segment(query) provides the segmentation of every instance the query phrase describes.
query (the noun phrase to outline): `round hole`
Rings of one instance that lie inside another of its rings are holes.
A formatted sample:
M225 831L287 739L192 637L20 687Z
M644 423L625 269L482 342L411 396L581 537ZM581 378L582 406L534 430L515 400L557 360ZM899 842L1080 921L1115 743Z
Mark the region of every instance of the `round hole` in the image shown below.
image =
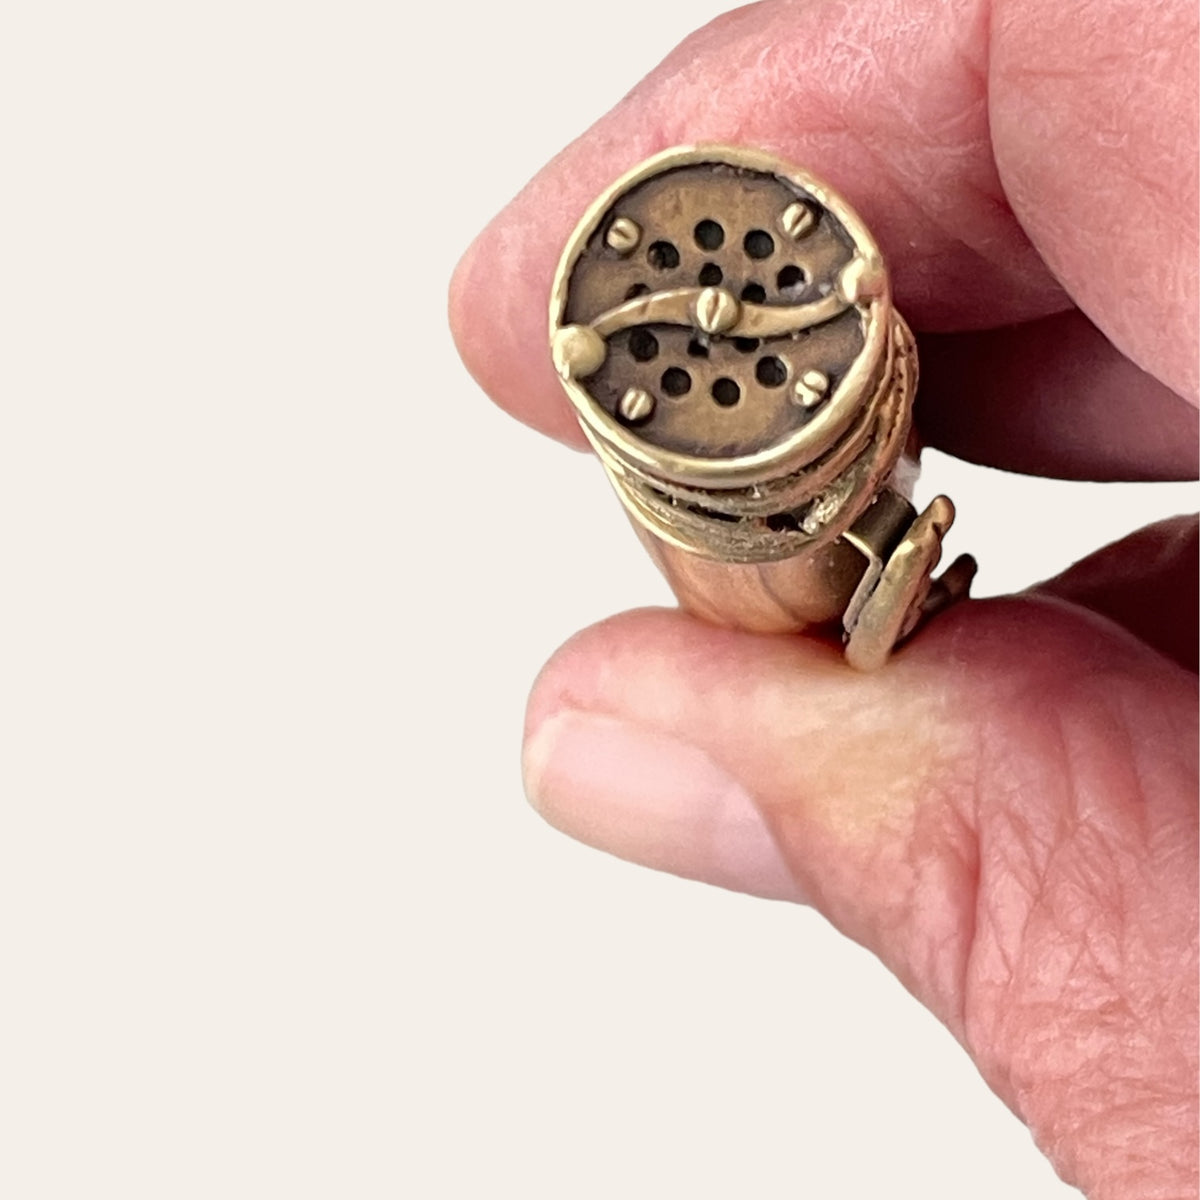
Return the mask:
M648 248L647 255L649 264L656 270L666 270L678 267L680 260L679 252L671 242L665 241L656 241Z
M705 219L698 223L694 230L694 235L697 245L706 250L716 250L723 244L725 235L722 226L718 223L710 219Z
M688 355L695 358L708 358L710 353L708 344L698 338L692 338L689 343L687 350Z
M773 388L781 386L787 379L787 369L782 360L774 356L768 356L760 359L756 366L756 378L764 387Z
M637 328L630 332L629 341L630 351L634 359L639 362L645 362L653 360L659 353L659 345L657 339L649 330L642 328Z
M750 258L761 260L770 257L774 250L774 241L771 235L764 230L756 229L746 234L743 244L745 251Z
M758 339L739 337L733 339L733 344L738 351L745 354L754 353L759 347L760 343Z
M625 294L625 298L627 301L649 293L650 289L645 283L636 283L629 288Z
M714 263L706 263L701 269L698 276L699 283L703 286L715 286L721 284L723 277L723 273L720 267Z
M663 390L668 396L677 397L685 394L690 390L692 383L691 377L687 371L676 367L672 367L663 372L661 379L661 385Z
M801 268L793 264L789 264L781 269L777 275L776 282L780 291L797 291L807 282L805 273Z
M712 396L716 403L723 407L730 407L737 404L741 395L739 385L732 379L725 377L720 377L712 385Z
M760 304L765 302L766 298L766 292L762 285L752 282L743 287L741 294L741 299L753 303Z

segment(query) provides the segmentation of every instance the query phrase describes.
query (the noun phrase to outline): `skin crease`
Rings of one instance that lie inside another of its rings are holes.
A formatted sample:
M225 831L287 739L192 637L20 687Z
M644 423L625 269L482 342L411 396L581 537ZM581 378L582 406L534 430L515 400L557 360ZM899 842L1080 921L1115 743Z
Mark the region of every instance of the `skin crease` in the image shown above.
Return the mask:
M1194 1196L1197 1183L1196 523L1187 519L1153 526L1018 598L965 604L938 619L875 676L849 672L836 647L814 638L763 638L712 628L679 612L628 613L578 635L547 665L530 698L524 768L532 802L558 828L612 853L696 879L813 905L878 956L946 1023L1063 1176L1097 1200ZM1194 470L1197 318L1197 16L1191 4L1117 0L802 0L729 12L685 41L650 77L531 183L469 250L452 284L451 319L466 364L496 401L533 426L578 446L580 438L545 353L546 299L558 252L590 198L632 163L674 142L720 140L755 144L810 167L849 197L877 236L892 269L897 305L921 335L925 381L917 407L926 439L981 462L1079 478L1180 478Z

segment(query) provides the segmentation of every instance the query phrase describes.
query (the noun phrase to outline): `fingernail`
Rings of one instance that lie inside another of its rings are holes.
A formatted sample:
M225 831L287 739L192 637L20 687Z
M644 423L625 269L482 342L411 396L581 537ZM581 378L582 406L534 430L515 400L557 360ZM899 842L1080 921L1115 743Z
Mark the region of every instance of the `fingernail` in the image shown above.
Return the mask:
M609 716L565 710L544 721L526 744L524 759L525 784L531 803L548 822L574 838L629 861L674 874L765 897L794 900L802 897L772 834L749 793L702 750L684 742Z

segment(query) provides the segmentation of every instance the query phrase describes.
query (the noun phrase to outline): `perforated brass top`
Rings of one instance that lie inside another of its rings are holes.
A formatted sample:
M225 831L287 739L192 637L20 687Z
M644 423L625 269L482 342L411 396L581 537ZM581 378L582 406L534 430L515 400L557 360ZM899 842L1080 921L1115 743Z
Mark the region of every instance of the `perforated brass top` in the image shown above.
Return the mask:
M556 366L588 434L621 457L666 478L708 486L755 483L814 460L838 439L870 396L885 355L890 298L879 252L859 218L834 192L804 172L759 152L719 146L677 148L650 160L614 184L587 212L563 254L551 299L551 343Z

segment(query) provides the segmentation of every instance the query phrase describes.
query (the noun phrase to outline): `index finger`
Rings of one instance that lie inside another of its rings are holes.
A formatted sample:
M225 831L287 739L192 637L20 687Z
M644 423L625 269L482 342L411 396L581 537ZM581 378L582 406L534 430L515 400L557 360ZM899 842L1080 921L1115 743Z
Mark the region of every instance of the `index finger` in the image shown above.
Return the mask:
M967 331L1034 320L1079 306L1117 348L1109 351L1114 369L1124 353L1144 370L1152 410L1169 388L1193 398L1196 390L1196 155L1177 151L1195 144L1195 14L1182 3L1148 13L1127 3L1106 4L1082 30L1076 9L1046 0L998 0L990 7L981 0L887 0L867 6L773 1L729 13L687 40L626 99L546 167L476 241L456 272L451 299L452 324L464 361L491 397L519 418L565 441L581 441L545 349L547 297L559 252L590 199L635 162L669 145L702 140L753 144L808 167L844 194L872 228L889 261L898 308L918 331Z

